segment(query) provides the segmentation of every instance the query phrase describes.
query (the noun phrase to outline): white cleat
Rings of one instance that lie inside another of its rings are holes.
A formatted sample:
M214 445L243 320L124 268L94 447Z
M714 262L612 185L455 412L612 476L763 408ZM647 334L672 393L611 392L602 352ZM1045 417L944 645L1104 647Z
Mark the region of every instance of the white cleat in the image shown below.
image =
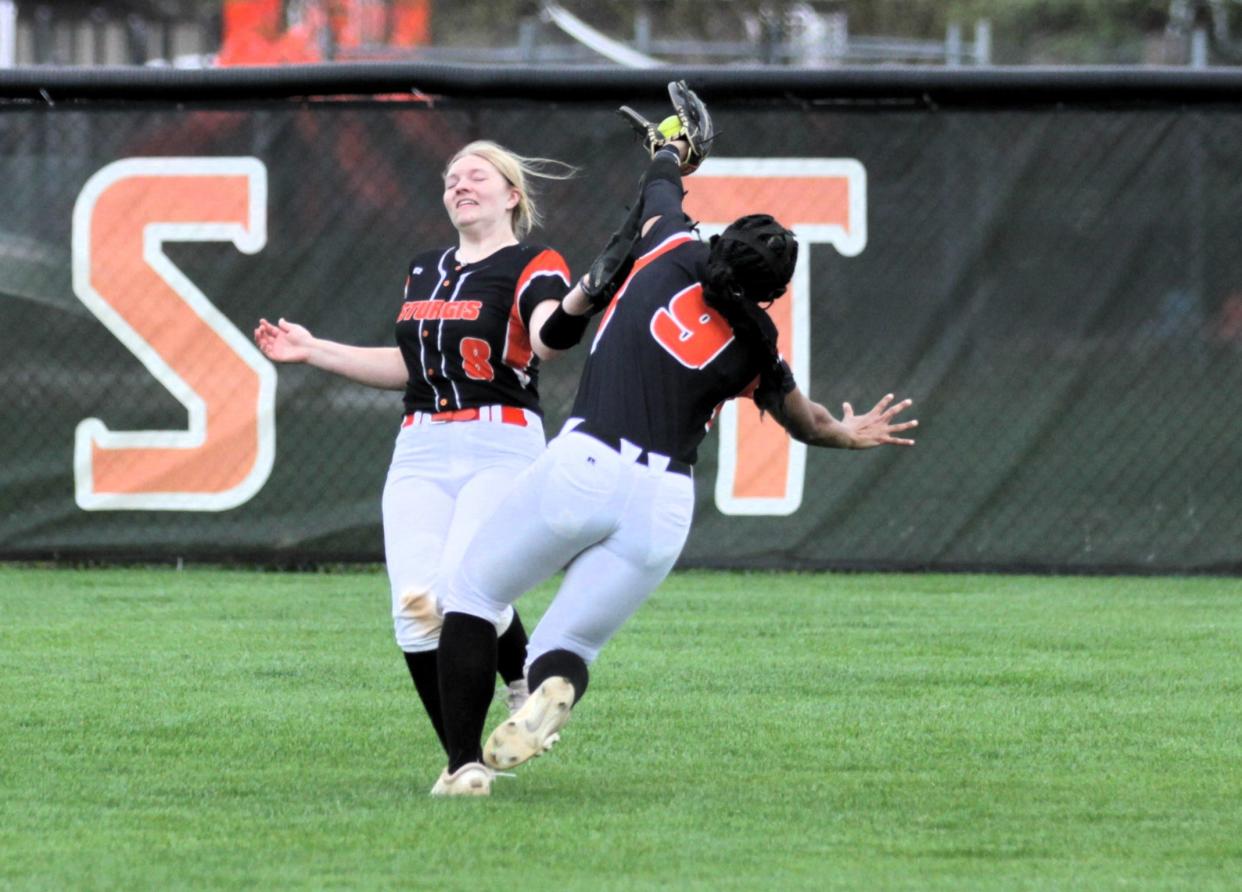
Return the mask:
M490 795L495 772L480 762L471 762L462 766L455 772L451 774L445 769L431 790L431 795L439 797L462 796L486 796Z
M511 682L504 688L506 705L508 712L511 717L526 703L530 695L527 680L523 677Z
M484 745L484 763L496 769L510 769L546 752L559 740L559 731L569 719L574 701L574 687L566 678L557 676L546 679L520 709L493 731Z

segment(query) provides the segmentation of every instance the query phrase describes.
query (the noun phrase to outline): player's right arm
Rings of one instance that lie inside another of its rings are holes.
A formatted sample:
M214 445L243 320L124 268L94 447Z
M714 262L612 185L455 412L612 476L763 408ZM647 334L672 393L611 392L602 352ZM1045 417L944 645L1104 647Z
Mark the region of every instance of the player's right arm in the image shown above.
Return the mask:
M682 216L682 201L684 194L681 178L680 165L688 157L689 145L683 138L668 142L665 147L655 153L644 182L642 201L644 218L641 233L644 237L662 216ZM676 158L669 147L676 150Z
M641 233L644 237L661 216L669 216L680 222L683 217L681 206L683 194L680 177L694 172L709 155L716 134L708 108L684 80L668 82L668 90L675 114L656 124L645 119L641 114L626 106L619 108L619 113L639 134L642 144L652 157L652 164L645 177L641 200L644 216ZM674 160L672 173L668 171L670 158Z
M265 356L274 361L285 363L304 363L377 389L402 390L407 384L408 372L399 349L395 347L357 347L315 337L305 327L281 318L274 324L263 318L254 332L255 341Z
M796 439L809 445L831 448L864 449L882 445L914 446L915 440L894 435L917 427L918 420L898 422L893 419L912 404L910 398L894 403L894 394L887 394L868 412L862 415L855 415L850 402L843 403L842 417L837 420L825 406L811 400L795 387L772 412L777 421Z

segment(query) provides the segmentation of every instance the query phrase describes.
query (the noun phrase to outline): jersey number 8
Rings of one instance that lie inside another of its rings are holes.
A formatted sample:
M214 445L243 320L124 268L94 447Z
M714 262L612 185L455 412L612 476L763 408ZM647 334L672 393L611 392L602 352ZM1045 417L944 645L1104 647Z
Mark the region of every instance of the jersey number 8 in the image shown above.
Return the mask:
M465 337L461 341L459 346L464 372L470 379L485 381L492 381L496 375L490 362L491 348L487 341L476 337Z

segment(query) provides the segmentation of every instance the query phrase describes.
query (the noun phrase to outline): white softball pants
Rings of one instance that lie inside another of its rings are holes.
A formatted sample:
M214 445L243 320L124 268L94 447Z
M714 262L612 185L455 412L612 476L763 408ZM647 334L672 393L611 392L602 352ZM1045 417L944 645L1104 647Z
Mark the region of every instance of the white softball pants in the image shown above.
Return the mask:
M670 572L686 541L693 515L694 491L692 478L636 462L640 449L623 442L621 454L588 435L571 431L560 435L523 475L481 527L457 567L444 602L444 610L467 613L496 622L519 596L565 566L566 574L558 593L530 637L527 666L546 651L568 649L589 663Z
M544 432L538 415L526 411L527 427L503 423L486 408L480 421L433 423L416 414L416 422L399 430L383 494L382 504L386 562L392 594L392 614L397 645L407 652L427 651L438 647L444 591L467 546L484 518L494 510L521 472L545 451ZM513 616L511 609L494 617L500 634L507 628Z

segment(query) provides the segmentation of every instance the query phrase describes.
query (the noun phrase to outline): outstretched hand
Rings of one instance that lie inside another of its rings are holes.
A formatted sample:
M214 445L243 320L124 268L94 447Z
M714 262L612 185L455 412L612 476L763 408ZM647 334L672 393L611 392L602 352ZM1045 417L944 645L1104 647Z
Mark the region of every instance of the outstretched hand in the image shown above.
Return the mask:
M254 331L255 342L266 357L274 361L287 363L306 362L309 358L314 338L306 328L298 324L289 322L282 318L275 325L264 319L260 319L258 327Z
M886 394L867 414L855 415L850 402L843 403L841 424L848 432L851 439L850 448L862 449L885 445L914 446L914 439L901 438L893 435L919 426L917 420L894 422L894 417L912 405L912 399L906 399L894 404L894 394Z

